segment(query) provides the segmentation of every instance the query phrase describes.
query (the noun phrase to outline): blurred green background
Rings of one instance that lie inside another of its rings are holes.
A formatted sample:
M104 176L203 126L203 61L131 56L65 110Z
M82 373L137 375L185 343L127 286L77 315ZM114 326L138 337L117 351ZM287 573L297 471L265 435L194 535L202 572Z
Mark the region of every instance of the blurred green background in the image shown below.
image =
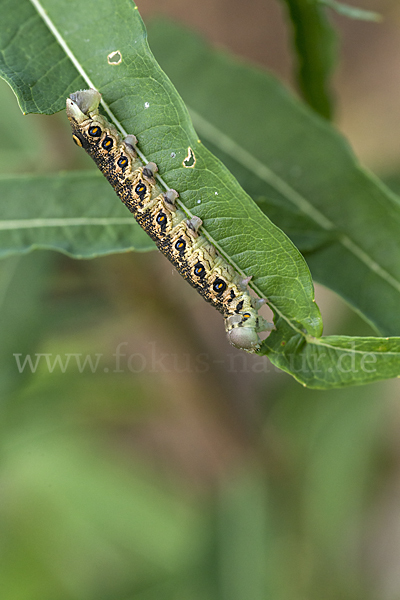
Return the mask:
M0 264L1 339L0 578L0 597L5 600L201 600L400 599L400 417L398 381L328 392L308 391L271 365L267 359L245 355L227 345L221 317L188 286L159 253L114 255L90 261L74 261L60 254L38 251L25 256L5 258ZM337 122L364 163L381 175L398 174L400 154L397 126L400 91L400 9L397 2L372 0L357 4L387 16L381 25L334 19L341 34L342 61L334 80L338 106ZM255 0L250 4L213 0L197 3L145 1L138 6L145 20L162 11L200 31L209 40L270 69L291 85L288 33L278 2ZM90 160L72 144L66 115L22 117L10 88L0 81L1 128L0 173L41 172L94 168ZM318 286L317 295L328 333L369 334L370 329L331 292Z

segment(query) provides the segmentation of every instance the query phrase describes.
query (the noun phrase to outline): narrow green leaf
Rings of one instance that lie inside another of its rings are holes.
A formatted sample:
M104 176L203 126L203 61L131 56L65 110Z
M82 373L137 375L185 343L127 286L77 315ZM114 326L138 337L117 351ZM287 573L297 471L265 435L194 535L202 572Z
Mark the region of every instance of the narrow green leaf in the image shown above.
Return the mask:
M331 118L333 112L332 105L332 95L330 87L330 78L336 55L336 37L333 29L326 17L324 10L315 2L308 0L282 0L287 8L293 29L293 46L297 56L296 77L300 91L306 102L317 112L324 117Z
M179 191L181 205L188 215L195 214L205 222L203 232L239 271L252 276L254 289L266 296L275 312L294 324L299 323L311 333L321 335L321 319L313 298L313 286L305 261L289 239L263 215L227 170L198 140L183 102L156 62L148 47L145 30L135 5L129 0L113 0L107 3L70 1L67 6L54 0L21 0L18 5L8 2L0 30L0 69L13 88L24 111L53 112L62 108L68 94L81 87L94 86L103 93L103 109L123 133L128 132L137 134L142 157L158 164L162 181ZM190 148L196 163L190 168L183 165Z
M130 250L143 251L154 249L155 245L120 202L116 202L114 192L99 171L88 171L64 173L51 176L0 176L0 183L0 257L39 248L57 250L77 258L90 258L105 254Z
M197 130L207 146L222 159L246 190L273 221L285 231L304 253L315 279L338 293L384 335L400 335L400 200L373 175L361 167L343 138L331 125L308 110L287 92L280 83L266 72L244 64L210 48L196 36L166 21L157 21L148 28L151 46L162 66L170 76L189 107Z
M311 388L326 389L369 383L387 378L400 377L400 337L387 338L365 337L331 336L316 338L309 336L304 336L300 330L295 336L292 330L284 323L278 323L277 330L272 332L268 339L264 341L262 350L276 366L294 376L298 381Z
M378 22L382 20L382 16L375 12L366 10L351 6L335 0L316 0L321 4L333 9L339 14L353 19L368 21Z

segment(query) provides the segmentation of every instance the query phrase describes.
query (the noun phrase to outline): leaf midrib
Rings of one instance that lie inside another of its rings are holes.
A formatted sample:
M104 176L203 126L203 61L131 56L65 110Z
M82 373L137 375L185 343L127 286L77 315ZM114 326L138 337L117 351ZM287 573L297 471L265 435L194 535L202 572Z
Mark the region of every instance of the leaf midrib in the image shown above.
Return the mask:
M352 354L358 354L362 355L371 354L375 354L387 356L393 356L398 357L400 354L400 350L397 352L391 351L377 350L379 349L371 350L358 350L354 348L348 348L340 346L337 346L330 344L322 338L319 339L311 336L305 335L308 344L317 346L331 350L336 352ZM397 339L392 337L390 338L373 338L378 345L390 339L392 341ZM365 341L366 337L362 339ZM399 341L400 343L400 338L397 338Z
M131 217L85 217L67 218L42 218L22 219L0 220L0 231L34 228L53 227L68 227L88 225L92 226L123 225L125 224L136 225L136 221Z

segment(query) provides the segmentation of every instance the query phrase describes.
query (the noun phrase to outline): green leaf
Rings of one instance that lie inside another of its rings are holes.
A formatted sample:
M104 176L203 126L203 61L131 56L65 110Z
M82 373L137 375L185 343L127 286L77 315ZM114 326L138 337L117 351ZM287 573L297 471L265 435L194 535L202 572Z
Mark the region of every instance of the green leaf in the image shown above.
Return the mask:
M312 281L304 259L286 236L263 215L227 170L199 141L183 103L173 86L155 61L147 45L145 29L134 4L129 0L114 0L107 3L71 1L67 5L51 0L23 0L18 5L8 2L1 27L0 46L2 50L0 68L18 96L21 107L26 111L51 112L62 108L67 95L78 88L92 86L103 93L103 109L123 133L136 133L143 157L158 164L163 182L179 191L181 205L189 215L197 214L204 222L204 233L239 271L253 276L253 288L267 297L273 309L290 322L299 323L311 333L321 335L321 321L318 309L314 302ZM189 169L183 165L190 148L195 158L195 166Z
M293 46L297 56L296 77L302 95L306 102L317 112L324 117L329 118L333 115L330 85L330 78L336 55L336 38L335 33L326 17L324 10L315 2L308 0L282 0L287 8L293 29Z
M295 336L292 330L283 322L277 324L277 330L272 332L268 339L264 341L262 350L276 366L294 376L298 381L311 388L326 389L369 383L387 378L400 377L400 337L387 338L367 337L331 336L316 338L309 336L304 336L300 330Z
M369 258L350 244L346 246L347 240L342 238L338 231L327 231L317 227L313 221L297 210L282 202L271 201L259 196L257 202L261 209L278 225L285 231L304 255L311 270L314 280L337 292L378 334L397 335L400 330L400 315L398 309L400 299L398 284L380 266L371 253ZM389 246L395 234L394 230L388 236L386 242ZM389 220L383 209L384 220Z
M366 10L351 6L335 0L316 0L321 4L333 9L339 14L353 19L369 21L378 22L382 20L382 16L375 12Z
M380 21L380 16L373 12L355 8L334 0L281 0L286 6L291 21L293 32L293 39L292 44L297 58L296 69L296 79L301 93L305 101L317 112L328 119L332 117L333 110L332 103L332 94L330 86L330 78L336 61L337 47L336 34L325 14L324 6L334 9L338 13L354 19L373 21Z
M149 29L151 46L161 65L170 76L189 107L196 128L206 145L222 159L246 190L275 223L282 228L303 251L315 279L338 293L384 335L400 335L400 200L373 175L361 167L343 138L329 123L319 118L290 95L277 80L264 71L238 62L226 54L211 49L196 36L167 22L153 22Z
M114 192L100 173L96 171L72 172L49 176L0 176L0 196L3 200L1 207L0 230L0 257L39 248L57 250L77 258L90 258L109 253L133 250L144 251L153 249L155 245L122 204L115 199Z

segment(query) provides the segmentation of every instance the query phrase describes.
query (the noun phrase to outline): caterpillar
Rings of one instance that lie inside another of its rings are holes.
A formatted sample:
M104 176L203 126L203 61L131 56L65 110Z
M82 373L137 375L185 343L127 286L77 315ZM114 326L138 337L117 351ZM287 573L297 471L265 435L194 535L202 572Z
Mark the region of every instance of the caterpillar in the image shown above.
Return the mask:
M154 178L158 169L154 162L143 164L135 149L138 139L133 135L129 135L123 140L117 130L99 113L100 93L93 89L74 92L66 101L66 112L72 128L72 136L75 143L86 150L110 183L121 200L127 207L141 226L155 242L160 251L168 258L182 276L209 302L224 316L226 333L229 341L233 346L251 353L257 352L260 348L259 332L272 330L273 326L257 313L259 308L265 303L265 299L256 299L249 294L247 287L251 277L243 278L236 272L199 231L202 224L201 218L194 216L189 219L177 206L178 192L172 189L162 191Z

